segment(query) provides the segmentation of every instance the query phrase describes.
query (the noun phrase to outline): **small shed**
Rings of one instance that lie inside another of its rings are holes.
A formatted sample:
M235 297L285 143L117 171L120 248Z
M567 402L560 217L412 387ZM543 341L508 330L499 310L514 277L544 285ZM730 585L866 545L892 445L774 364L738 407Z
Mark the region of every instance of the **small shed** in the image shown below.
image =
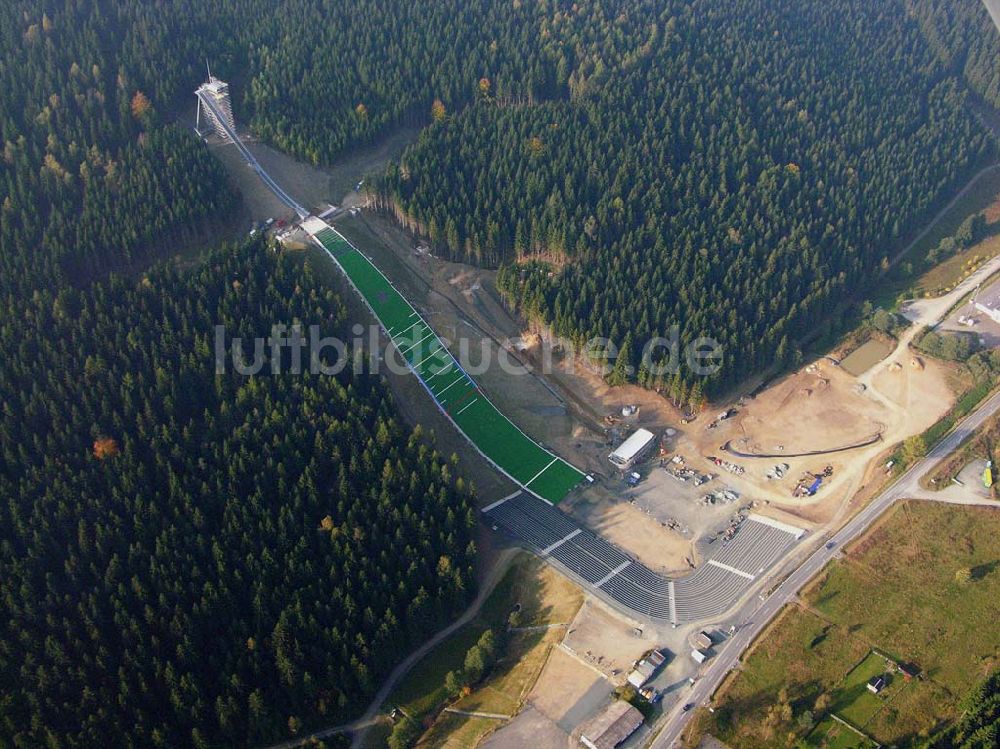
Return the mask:
M698 648L702 650L706 650L712 647L713 641L710 635L706 631L701 631L693 638Z
M875 676L867 682L867 690L874 694L879 694L885 686L885 679L881 676Z
M580 741L590 749L615 749L630 737L643 724L643 716L635 707L622 700L616 700L605 710L586 724L581 734Z
M692 650L691 655L692 659L698 663L702 663L708 658L708 654L704 651L696 648Z

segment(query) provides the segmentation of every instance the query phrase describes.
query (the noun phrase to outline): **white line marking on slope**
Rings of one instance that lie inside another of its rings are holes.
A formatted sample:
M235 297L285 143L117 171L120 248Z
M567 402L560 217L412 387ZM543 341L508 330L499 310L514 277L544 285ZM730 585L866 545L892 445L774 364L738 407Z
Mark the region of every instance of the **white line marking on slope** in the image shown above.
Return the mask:
M400 337L401 336L405 335L417 325L420 324L421 320L417 322L413 323L399 333Z
M455 414L456 417L473 405L474 403L478 401L478 398L475 398L468 404Z
M596 587L600 588L613 577L627 567L632 561L627 561L622 563L603 578L599 582L595 583Z
M443 374L449 371L454 371L451 366L451 362L448 362L439 370L435 373L429 376L425 382L429 382L430 380L435 378L441 374Z
M458 377L458 378L438 393L435 394L435 397L439 397L441 395L447 390L456 384L460 382L465 381L465 377Z
M558 461L558 456L551 461L525 484L526 488L528 486L550 467L556 462Z
M750 580L754 580L756 576L738 569L732 566L711 559L707 564L721 568L732 573L746 578Z
M443 346L434 350L426 357L416 364L412 365L415 370L421 365L430 359L438 354L443 350Z
M570 540L582 532L582 529L577 528L566 536L541 551L543 555L547 555L565 542Z
M425 337L400 352L404 355L421 344L421 343L434 335L432 330Z
M492 510L511 499L521 494L520 489L506 496L499 500L494 502L482 509L482 513L487 513Z

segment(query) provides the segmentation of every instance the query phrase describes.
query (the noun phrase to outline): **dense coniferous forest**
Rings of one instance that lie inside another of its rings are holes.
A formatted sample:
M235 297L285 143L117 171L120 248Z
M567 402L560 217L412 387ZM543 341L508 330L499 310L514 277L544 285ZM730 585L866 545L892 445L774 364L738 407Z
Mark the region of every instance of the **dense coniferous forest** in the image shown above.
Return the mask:
M951 72L963 76L972 90L994 107L1000 107L1000 68L997 64L997 57L1000 46L996 28L982 0L906 0L907 10L919 23L934 52Z
M471 586L473 516L468 491L420 436L399 423L388 391L375 376L236 375L215 376L214 325L224 324L230 336L267 336L273 323L308 320L344 337L344 309L299 262L251 243L214 254L198 271L154 274L140 282L112 279L87 291L38 298L4 310L0 349L11 354L0 371L0 497L0 579L4 580L0 621L0 746L241 746L287 735L304 726L350 718L403 649L441 623L464 603Z
M640 384L689 391L693 381L650 376L639 357L641 343L678 325L684 342L703 334L718 339L729 353L720 372L697 387L714 393L773 363L793 363L796 343L883 268L902 236L994 153L992 143L967 105L965 84L941 63L898 3L747 1L731 3L646 3L614 17L608 39L591 68L579 61L563 98L533 106L509 106L483 96L477 104L432 125L378 186L402 221L425 234L450 257L500 267L499 285L508 300L530 318L579 343L596 335L623 346ZM564 21L586 26L586 10Z
M163 238L233 205L221 167L195 139L166 124L116 48L118 29L108 20L100 4L71 4L46 10L5 3L0 24L0 246L0 294L28 295L39 289L79 283L103 272L152 257L151 251Z
M193 135L170 122L202 75L206 50L241 60L232 17L251 3L206 6L192 3L6 3L0 33L0 508L0 747L248 746L292 735L308 726L338 722L354 716L398 654L461 608L471 589L471 495L426 438L401 424L384 384L367 376L215 376L212 326L225 323L229 335L265 336L274 322L322 323L325 335L345 333L344 308L297 262L271 254L261 242L225 248L192 270L137 273L210 217L223 218L236 202L219 164ZM274 3L258 3L260 15L273 15Z

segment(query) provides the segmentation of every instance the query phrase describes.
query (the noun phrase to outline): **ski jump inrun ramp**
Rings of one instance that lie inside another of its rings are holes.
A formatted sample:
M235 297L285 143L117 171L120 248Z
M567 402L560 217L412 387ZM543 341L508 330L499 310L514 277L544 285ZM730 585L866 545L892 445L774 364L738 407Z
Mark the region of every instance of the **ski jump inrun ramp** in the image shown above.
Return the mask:
M519 485L548 502L557 503L583 479L583 473L530 438L496 408L420 315L371 261L336 230L320 218L308 217L300 225L334 261L377 319L401 356L443 413L489 462Z

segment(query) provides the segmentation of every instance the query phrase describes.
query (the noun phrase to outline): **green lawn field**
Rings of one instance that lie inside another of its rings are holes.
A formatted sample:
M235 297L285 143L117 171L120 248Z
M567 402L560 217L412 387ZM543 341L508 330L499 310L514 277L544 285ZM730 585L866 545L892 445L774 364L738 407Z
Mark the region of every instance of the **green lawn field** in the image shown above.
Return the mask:
M866 657L845 676L837 691L832 709L837 715L855 726L867 726L871 720L904 686L902 678L898 676L892 677L887 676L886 659L871 651ZM878 696L870 692L867 687L868 681L877 676L884 676L888 684Z

